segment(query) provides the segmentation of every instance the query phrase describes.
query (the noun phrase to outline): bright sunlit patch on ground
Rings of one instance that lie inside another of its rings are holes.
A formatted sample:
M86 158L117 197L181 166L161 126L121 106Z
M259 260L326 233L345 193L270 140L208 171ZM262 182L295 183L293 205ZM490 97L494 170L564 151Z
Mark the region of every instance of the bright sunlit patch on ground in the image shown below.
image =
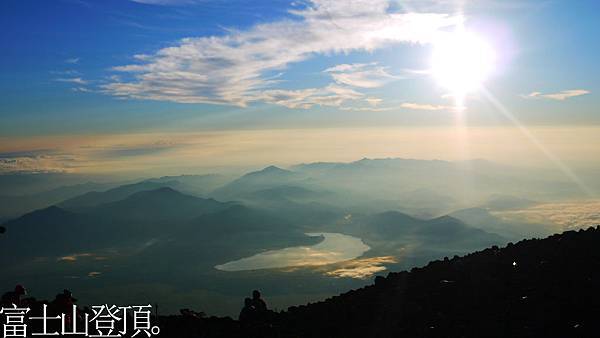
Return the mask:
M453 32L442 34L435 43L431 63L431 73L439 84L451 91L451 95L457 98L457 103L461 101L467 93L477 90L491 73L493 71L495 62L495 53L491 45L481 37L471 32L466 31L464 28L460 28Z
M397 263L397 258L392 256L381 256L375 257L351 260L340 264L340 266L330 271L323 273L327 276L338 278L345 278L366 279L381 271L385 271L387 268L384 264Z

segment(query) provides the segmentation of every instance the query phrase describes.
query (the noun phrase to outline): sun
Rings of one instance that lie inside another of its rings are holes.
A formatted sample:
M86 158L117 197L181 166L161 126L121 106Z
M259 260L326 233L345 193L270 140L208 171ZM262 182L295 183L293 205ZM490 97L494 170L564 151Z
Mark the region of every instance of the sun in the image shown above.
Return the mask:
M457 29L456 31L441 35L434 44L433 52L431 62L431 72L433 76L439 84L449 90L451 95L458 97L464 97L465 94L477 90L494 70L495 54L493 48L485 40L473 33L465 31L464 29Z

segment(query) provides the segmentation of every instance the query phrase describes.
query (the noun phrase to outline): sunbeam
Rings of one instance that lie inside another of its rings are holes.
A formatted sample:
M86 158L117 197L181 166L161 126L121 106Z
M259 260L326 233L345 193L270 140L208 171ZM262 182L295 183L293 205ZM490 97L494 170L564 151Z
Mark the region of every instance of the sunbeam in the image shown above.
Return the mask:
M586 194L591 198L597 198L596 194L588 188L582 180L556 155L544 146L501 102L499 102L483 85L480 90L493 106L515 125L524 136L530 141L553 163L571 180Z

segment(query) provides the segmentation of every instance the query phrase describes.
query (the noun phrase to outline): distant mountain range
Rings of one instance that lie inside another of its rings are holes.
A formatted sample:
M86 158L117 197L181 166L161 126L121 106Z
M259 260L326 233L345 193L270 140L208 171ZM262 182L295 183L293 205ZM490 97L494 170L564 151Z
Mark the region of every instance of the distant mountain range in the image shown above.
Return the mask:
M455 162L394 159L364 160L347 163L319 163L300 165L287 169L271 166L233 178L220 175L184 175L145 179L117 186L113 183L84 183L43 190L27 197L41 196L40 204L25 203L18 213L8 216L1 214L0 243L0 284L26 283L49 289L67 279L87 292L101 292L98 283L122 289L116 297L130 297L129 288L140 283L162 285L162 304L176 305L165 290L177 286L182 294L203 302L224 304L219 313L237 312L237 302L230 298L251 280L278 294L280 307L358 286L366 282L348 277L334 278L329 272L371 262L381 262L362 278L388 270L406 269L445 256L460 255L492 245L500 245L527 235L549 233L544 225L506 223L497 212L525 208L544 198L520 193L544 186L545 178L529 176L528 172L484 161ZM362 256L335 266L298 268L291 272L284 269L231 272L217 271L215 266L269 251L318 244L322 237L305 235L312 232L331 232L357 237L370 248ZM9 203L19 203L19 196L8 196ZM553 188L538 194L550 197Z
M92 206L102 203L117 201L135 192L167 187L175 188L179 191L197 196L204 196L211 191L227 182L226 176L218 175L191 175L169 176L144 180L134 183L126 184L89 182L58 186L45 191L43 187L54 186L45 180L56 179L57 182L68 181L64 174L38 174L46 178L37 178L33 175L5 175L18 181L23 181L23 190L13 187L8 178L0 179L0 188L4 188L0 194L0 221L20 216L28 212L54 205L58 205L72 208ZM34 188L37 181L39 185L38 191ZM72 180L82 180L76 177ZM2 184L6 181L6 187Z
M283 186L292 187L305 186L308 182L308 178L302 174L274 166L270 166L261 170L248 173L213 191L210 195L223 200L230 200L242 197L262 190L266 190Z
M473 211L458 211L455 217L416 218L405 213L401 205L401 200L391 204L392 211L372 212L391 205L385 201L386 190L396 185L376 176L385 172L401 177L411 172L459 170L460 165L442 161L425 161L394 159L372 160L365 159L351 163L319 163L296 166L293 171L272 166L246 174L209 192L223 177L216 175L196 175L163 177L120 186L103 191L90 191L64 200L54 206L32 212L5 223L7 244L2 246L2 250L14 250L23 257L68 255L74 252L133 246L150 241L163 241L167 243L186 243L193 237L208 247L215 243L222 243L220 264L225 256L234 258L257 249L277 248L311 242L304 232L325 230L353 235L363 239L372 249L369 254L394 254L409 247L419 262L443 253L460 253L494 244L504 243L507 239L495 233L506 234L502 226L485 226L494 217L478 218L473 216ZM226 243L226 237L244 236L251 231L261 232L262 241L247 239L240 243ZM205 194L219 199L203 198L179 192L182 190L201 190L198 185L206 184ZM421 200L437 193L422 189L412 194ZM366 185L374 185L373 191L364 195L359 191ZM493 167L492 163L477 163L470 166ZM377 191L381 192L380 200L368 198ZM339 186L339 182L346 182L347 186ZM171 256L178 251L173 247ZM365 204L375 204L373 209Z
M198 232L204 234L203 238L234 236L250 228L267 233L273 239L291 236L287 244L307 243L303 231L331 230L358 236L370 244L375 252L380 248L399 248L414 240L425 246L442 243L445 248L461 248L462 251L504 241L501 237L469 226L453 218L441 218L424 221L399 212L372 214L332 205L327 202L338 194L318 188L318 184L303 174L271 166L256 172L249 173L219 188L208 195L238 197L241 202L225 202L184 194L176 190L185 186L176 177L146 180L136 183L123 185L104 191L91 191L65 200L54 206L32 212L4 224L8 231L4 237L11 240L2 249L19 251L26 257L35 255L42 256L67 254L78 251L130 245L158 238L185 240ZM279 247L284 244L264 239L262 248ZM261 247L257 241L251 241L246 252L252 247ZM356 216L348 222L343 219L349 212ZM185 178L197 180L213 179L202 176ZM222 252L233 251L233 245L226 245ZM361 161L358 166L371 165L369 161ZM25 243L32 248L26 250Z
M222 202L183 194L169 187L138 191L142 189L155 188L157 183L143 182L139 184L123 186L100 193L89 193L66 201L60 205L34 211L4 224L7 231L3 238L5 242L0 248L2 258L0 262L16 261L33 257L58 257L78 252L91 252L106 249L126 250L149 241L159 242L166 248L170 247L169 252L165 257L175 257L184 246L197 246L197 254L207 253L209 247L223 246L208 253L216 259L205 264L215 264L229 258L241 258L236 255L251 254L257 250L315 242L313 238L305 236L295 221L289 221L284 218L265 211L245 207L232 202ZM233 238L251 233L257 238L251 241L237 242ZM208 261L203 256L202 261Z
M67 174L11 175L0 176L0 220L14 218L31 211L53 205L59 205L72 208L82 207L119 200L135 192L165 187L170 187L186 194L201 197L210 197L223 201L262 201L289 200L293 202L312 202L359 211L380 212L388 210L397 210L426 218L438 216L457 210L477 206L482 206L498 210L532 205L534 200L581 197L576 187L569 183L536 171L516 168L483 160L456 162L391 158L387 159L364 159L348 163L322 162L297 165L287 169L272 166L234 178L218 174L168 176L147 179L120 186L113 183L80 183L60 186L60 182L70 182ZM76 182L84 179L76 175L70 180Z

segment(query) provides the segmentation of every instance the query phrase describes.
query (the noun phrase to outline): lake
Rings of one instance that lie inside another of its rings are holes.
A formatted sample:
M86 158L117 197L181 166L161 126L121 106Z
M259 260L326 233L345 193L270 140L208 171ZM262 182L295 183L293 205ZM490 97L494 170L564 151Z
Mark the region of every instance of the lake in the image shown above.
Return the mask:
M308 236L323 236L324 240L317 244L312 246L306 246L290 247L282 249L266 251L255 255L215 266L216 269L223 271L239 271L303 266L314 266L325 265L353 259L359 257L371 248L359 238L339 233L307 233Z

